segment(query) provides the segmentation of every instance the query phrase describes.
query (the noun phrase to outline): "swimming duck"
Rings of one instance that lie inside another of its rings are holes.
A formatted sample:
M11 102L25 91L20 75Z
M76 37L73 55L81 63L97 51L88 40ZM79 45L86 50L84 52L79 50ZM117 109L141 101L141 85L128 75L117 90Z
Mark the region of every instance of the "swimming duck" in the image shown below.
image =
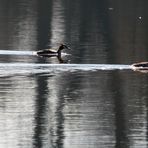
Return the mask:
M63 44L61 44L58 49L57 51L50 49L45 49L37 51L37 55L41 56L48 57L56 56L61 57L61 53L63 49L70 49L67 45Z
M141 62L139 63L135 63L131 65L133 70L138 70L136 71L144 70L148 70L148 62Z

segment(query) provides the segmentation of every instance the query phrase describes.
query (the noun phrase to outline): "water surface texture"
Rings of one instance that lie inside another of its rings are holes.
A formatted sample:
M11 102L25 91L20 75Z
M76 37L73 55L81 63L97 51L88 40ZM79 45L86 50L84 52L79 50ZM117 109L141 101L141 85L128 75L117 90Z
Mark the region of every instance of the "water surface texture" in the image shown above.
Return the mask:
M64 0L33 0L29 1L23 0L0 0L0 148L148 148L148 74L132 71L130 65L133 63L148 60L148 15L148 0L139 1L131 0ZM45 48L52 48L57 49L60 43L66 43L71 47L71 51L63 50L62 59L56 57L48 58L41 57L36 55L36 51Z

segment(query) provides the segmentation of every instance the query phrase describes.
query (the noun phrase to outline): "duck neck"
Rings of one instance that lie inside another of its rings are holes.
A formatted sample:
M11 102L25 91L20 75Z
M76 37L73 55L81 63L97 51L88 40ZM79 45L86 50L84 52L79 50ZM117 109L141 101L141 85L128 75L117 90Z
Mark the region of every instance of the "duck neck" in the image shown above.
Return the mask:
M63 48L59 47L58 51L57 52L59 56L61 56L61 52Z

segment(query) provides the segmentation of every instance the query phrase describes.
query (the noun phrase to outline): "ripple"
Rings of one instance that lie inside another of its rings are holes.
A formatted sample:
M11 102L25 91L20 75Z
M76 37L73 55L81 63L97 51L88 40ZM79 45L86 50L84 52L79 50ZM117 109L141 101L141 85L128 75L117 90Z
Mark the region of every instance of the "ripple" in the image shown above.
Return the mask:
M0 76L4 75L17 74L23 74L32 73L32 74L39 73L43 73L58 72L62 72L69 71L67 72L80 71L90 71L107 70L123 70L130 69L130 65L126 65L110 64L48 64L24 63L0 63Z

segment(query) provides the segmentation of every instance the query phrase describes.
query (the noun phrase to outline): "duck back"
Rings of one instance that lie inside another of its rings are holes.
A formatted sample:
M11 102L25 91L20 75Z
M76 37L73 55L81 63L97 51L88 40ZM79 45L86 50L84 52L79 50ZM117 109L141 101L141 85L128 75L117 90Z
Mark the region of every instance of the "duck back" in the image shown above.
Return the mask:
M37 54L42 56L47 55L56 55L58 53L55 51L53 51L49 49L45 49L38 51Z

